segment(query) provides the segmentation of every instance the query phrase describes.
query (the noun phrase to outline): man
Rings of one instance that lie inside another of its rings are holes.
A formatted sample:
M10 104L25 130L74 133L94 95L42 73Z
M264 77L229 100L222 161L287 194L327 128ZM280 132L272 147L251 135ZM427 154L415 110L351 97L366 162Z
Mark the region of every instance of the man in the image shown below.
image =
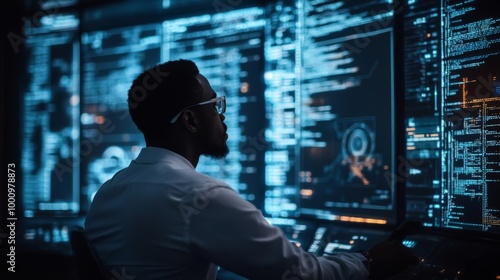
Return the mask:
M137 127L144 135L147 147L142 149L137 158L103 185L95 196L85 222L86 233L107 269L125 273L137 280L148 279L215 279L218 265L250 279L369 279L378 279L404 270L414 263L415 257L407 248L396 242L383 243L372 248L370 252L342 254L329 257L319 257L308 253L289 242L280 229L269 224L255 206L242 198L229 186L223 182L197 172L195 168L201 155L222 158L228 154L226 126L224 122L225 98L217 96L207 80L192 61L178 60L158 65L139 75L133 83L129 91L128 100L130 114Z

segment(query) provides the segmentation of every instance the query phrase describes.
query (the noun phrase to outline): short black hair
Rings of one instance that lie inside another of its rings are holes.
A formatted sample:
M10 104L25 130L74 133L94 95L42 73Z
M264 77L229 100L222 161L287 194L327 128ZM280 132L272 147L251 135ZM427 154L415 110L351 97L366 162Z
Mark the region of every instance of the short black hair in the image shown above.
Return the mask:
M201 100L202 87L196 77L199 73L199 69L193 61L181 59L159 64L144 71L134 80L128 92L128 102L129 112L138 129L146 136L150 136L159 135L166 127L170 125L170 121L180 110L189 105L197 103ZM157 124L162 124L160 129Z

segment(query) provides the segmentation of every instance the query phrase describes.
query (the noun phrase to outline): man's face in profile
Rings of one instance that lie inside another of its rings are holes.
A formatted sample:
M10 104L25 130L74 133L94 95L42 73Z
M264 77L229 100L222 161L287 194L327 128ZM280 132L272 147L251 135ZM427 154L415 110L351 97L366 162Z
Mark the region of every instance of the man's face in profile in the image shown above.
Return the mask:
M201 118L200 134L199 138L202 146L203 144L202 154L214 158L224 158L229 153L229 149L227 145L227 127L223 122L225 118L224 115L218 114L215 108L215 103L204 105L198 108ZM202 95L202 101L207 101L216 97L215 93L207 79L202 75L198 73L197 78L201 85L203 90Z

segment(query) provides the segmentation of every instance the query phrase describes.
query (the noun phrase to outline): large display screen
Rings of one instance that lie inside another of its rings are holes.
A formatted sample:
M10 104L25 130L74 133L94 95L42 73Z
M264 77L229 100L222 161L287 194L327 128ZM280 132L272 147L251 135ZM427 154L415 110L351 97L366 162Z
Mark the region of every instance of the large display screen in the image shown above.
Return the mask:
M227 127L228 138L227 142L230 152L226 158L217 160L206 157L201 158L196 169L201 172L223 180L236 190L245 199L253 203L260 208L263 202L262 181L264 172L262 161L263 150L258 150L253 141L265 125L263 96L264 86L262 78L265 57L263 52L265 19L264 8L255 7L212 14L204 14L199 16L163 21L163 48L161 61L167 61L181 59L188 59L196 62L200 71L209 81L215 92L220 96L226 96L227 107L225 115L225 123Z
M408 172L399 178L406 180L407 204L407 218L422 221L425 226L455 229L464 229L500 233L500 204L498 198L500 194L500 84L498 80L500 57L500 15L488 7L487 1L410 1L405 18L405 85L407 136L407 160Z
M23 239L41 244L50 244L55 247L69 241L69 225L60 221L79 218L81 209L81 191L79 165L80 123L80 47L78 35L79 20L76 14L62 14L60 15L50 15L41 20L41 25L36 28L27 28L26 53L27 65L23 72L22 104L20 143L21 148L20 169L21 173L18 174L19 200L22 204L18 206L22 213L19 225L24 225L22 235ZM34 222L29 225L23 222Z
M132 121L128 113L128 107L126 95L133 79L146 69L155 65L160 55L161 43L161 25L155 24L88 32L83 33L81 37L82 51L82 109L80 118L81 136L80 148L81 152L81 171L82 212L86 212L94 195L103 183L114 175L119 170L126 167L138 154L141 148L145 145L143 136Z
M394 96L393 76L395 64L393 57L394 36L393 27L394 6L386 1L314 1L285 1L269 7L270 21L266 40L266 109L269 125L266 131L267 148L265 157L266 169L266 213L279 216L308 216L321 219L384 224L395 223L394 180L386 173L393 173L395 153Z
M81 223L96 192L105 181L135 158L145 142L127 112L127 92L134 78L146 69L168 60L189 59L195 61L218 95L226 95L229 156L221 160L201 157L197 170L227 182L244 198L259 208L266 217L276 220L297 217L316 221L396 226L400 211L406 212L406 218L420 221L430 227L498 232L500 225L499 185L500 161L500 84L497 79L500 56L500 19L485 1L404 1L370 0L334 1L278 0L252 5L238 1L215 1L210 5L172 5L169 1L151 0L141 4L129 0L119 3L74 7L75 13L50 15L41 19L41 25L28 29L22 91L21 160L22 207L25 223L24 238L52 244L67 240L68 222L71 218ZM145 13L153 8L152 17L133 17L134 12ZM406 197L398 197L396 186L405 188ZM400 142L406 144L404 156L396 150ZM398 119L404 119L405 131L397 129ZM402 33L395 23L395 18L402 19ZM398 209L404 199L406 209ZM396 83L404 85L399 92Z
M78 155L73 152L78 150L80 134L79 127L80 111L79 106L80 94L79 87L80 81L79 72L80 64L79 59L80 47L76 31L78 20L75 15L67 15L65 20L63 16L53 17L53 23L50 29L31 30L33 33L26 42L28 50L27 55L28 66L25 73L26 80L30 82L25 85L23 95L24 115L21 116L23 121L21 166L23 171L23 208L25 217L44 216L48 211L56 216L75 215L79 212L80 192L78 172L72 172L77 167ZM61 21L70 21L67 25L61 25Z

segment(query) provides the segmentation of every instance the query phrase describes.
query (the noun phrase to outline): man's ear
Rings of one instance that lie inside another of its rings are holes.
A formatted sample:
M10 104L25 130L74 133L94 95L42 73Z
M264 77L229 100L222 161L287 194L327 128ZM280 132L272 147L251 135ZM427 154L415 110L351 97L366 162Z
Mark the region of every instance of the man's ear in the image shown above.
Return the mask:
M184 126L187 130L194 133L195 132L197 132L199 123L198 118L195 112L191 110L187 109L182 115L182 117L181 119Z

